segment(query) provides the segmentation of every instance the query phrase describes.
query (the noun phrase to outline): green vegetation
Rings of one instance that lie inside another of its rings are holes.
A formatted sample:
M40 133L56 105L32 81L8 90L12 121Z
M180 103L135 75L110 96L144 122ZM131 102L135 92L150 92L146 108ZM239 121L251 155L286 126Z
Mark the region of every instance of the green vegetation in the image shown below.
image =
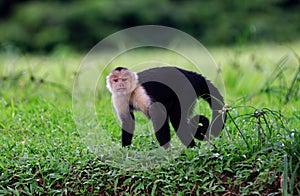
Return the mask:
M17 47L24 51L51 51L63 47L68 47L79 51L88 50L98 42L109 35L125 28L140 25L163 25L176 28L188 33L199 40L206 45L226 45L242 41L257 42L275 41L280 42L292 41L299 38L300 25L299 21L300 15L299 9L300 5L299 1L295 0L259 0L251 1L229 0L222 1L216 0L204 1L191 1L161 0L158 2L150 0L113 1L107 0L91 0L87 1L71 0L54 0L50 1L26 0L16 0L12 1L0 1L0 42L3 47L12 45Z
M77 68L83 57L61 50L47 56L22 55L9 52L0 54L0 63L2 67L0 74L0 155L0 194L9 195L78 195L89 193L93 195L118 195L122 193L126 195L190 195L300 195L300 132L299 128L300 60L296 53L286 47L262 46L210 49L216 61L220 65L226 88L226 101L230 107L227 112L228 116L225 130L211 143L199 142L199 147L183 150L179 156L164 165L146 170L123 170L105 160L108 155L90 151L82 141L72 115L72 87ZM100 124L99 129L104 129L110 133L114 143L120 143L120 132L111 108L109 94L106 90L100 88L96 105ZM120 156L129 156L131 151L144 151L158 147L154 137L146 137L137 132L134 145L131 149L122 149L118 146L109 148L106 153L117 149ZM128 58L122 62L122 66L130 66L132 62ZM299 43L291 46L295 51L300 51ZM146 122L142 117L136 124L142 124ZM144 59L142 53L138 58ZM173 56L170 61L176 62ZM160 56L165 55L160 51Z

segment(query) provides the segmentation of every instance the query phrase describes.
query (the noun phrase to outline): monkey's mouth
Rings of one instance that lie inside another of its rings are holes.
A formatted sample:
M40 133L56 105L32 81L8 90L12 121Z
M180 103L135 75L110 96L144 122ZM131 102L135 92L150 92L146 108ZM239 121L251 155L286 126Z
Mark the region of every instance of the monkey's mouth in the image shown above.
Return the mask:
M118 92L123 91L127 90L125 89L127 88L118 88L117 90Z

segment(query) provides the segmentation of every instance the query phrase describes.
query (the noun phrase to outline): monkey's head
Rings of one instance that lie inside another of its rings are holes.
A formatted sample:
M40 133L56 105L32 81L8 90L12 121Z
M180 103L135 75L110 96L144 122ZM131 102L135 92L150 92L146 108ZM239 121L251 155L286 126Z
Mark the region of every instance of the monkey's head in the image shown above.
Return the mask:
M108 90L113 94L120 95L126 95L132 93L133 91L137 86L138 81L138 77L136 73L131 71L126 68L120 67L118 67L112 71L107 77L106 79L107 85Z

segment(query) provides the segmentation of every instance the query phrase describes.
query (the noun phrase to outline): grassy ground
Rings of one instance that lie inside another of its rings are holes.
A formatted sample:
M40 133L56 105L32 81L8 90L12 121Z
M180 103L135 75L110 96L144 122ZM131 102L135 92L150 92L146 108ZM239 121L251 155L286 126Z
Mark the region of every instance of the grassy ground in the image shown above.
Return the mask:
M300 195L300 175L300 139L299 122L300 118L299 79L300 60L296 53L300 51L299 43L290 45L294 52L286 46L273 46L269 45L210 49L215 60L220 66L226 89L226 101L230 107L225 129L212 143L198 142L199 147L177 151L174 156L155 165L158 159L152 160L151 150L157 148L157 143L153 135L148 132L151 127L143 115L138 115L137 127L133 147L129 149L120 149L120 129L111 107L109 93L100 86L96 96L97 100L95 104L99 124L94 128L109 135L105 141L101 140L99 151L91 150L83 140L82 134L74 121L72 103L72 89L77 69L84 56L61 51L48 56L23 55L11 52L2 53L0 57L0 134L0 194L9 195L30 195L34 194L51 195L73 195L87 193L94 195L160 195L164 194L173 195ZM128 66L144 59L150 59L153 55L174 65L179 64L189 68L189 64L180 58L176 59L173 54L151 51L152 55L142 52L134 58L120 57L112 63ZM144 162L135 164L136 153L143 155ZM199 110L205 113L208 107L200 103ZM161 157L168 157L170 152L160 151Z

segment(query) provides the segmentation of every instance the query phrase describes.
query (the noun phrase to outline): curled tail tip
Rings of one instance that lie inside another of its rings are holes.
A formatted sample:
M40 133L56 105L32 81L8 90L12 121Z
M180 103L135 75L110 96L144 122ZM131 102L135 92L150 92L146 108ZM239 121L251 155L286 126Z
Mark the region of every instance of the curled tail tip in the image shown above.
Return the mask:
M230 108L229 104L225 103L223 103L223 107L219 110L218 111L219 114L226 113L231 110L231 106Z

